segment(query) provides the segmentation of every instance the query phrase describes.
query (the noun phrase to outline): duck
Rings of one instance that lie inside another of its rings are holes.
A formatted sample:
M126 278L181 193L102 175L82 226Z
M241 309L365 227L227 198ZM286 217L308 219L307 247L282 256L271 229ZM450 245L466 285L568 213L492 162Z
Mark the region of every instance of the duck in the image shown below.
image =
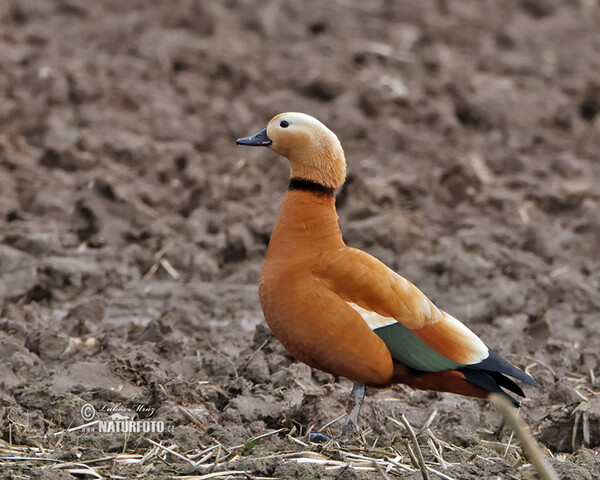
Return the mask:
M521 403L510 394L526 397L517 380L533 387L539 387L531 376L510 363L489 347L466 325L434 304L413 284L367 252L345 245L338 221L335 198L346 179L346 163L344 151L338 137L320 121L306 113L288 112L276 115L263 130L252 136L237 139L236 145L265 147L289 160L290 180L269 243L259 282L259 299L266 322L274 335L294 358L312 367L353 381L352 400L341 436L346 435L352 426L358 428L358 418L367 387L382 389L401 383L414 389L444 392L485 399L492 393L504 394L517 408Z

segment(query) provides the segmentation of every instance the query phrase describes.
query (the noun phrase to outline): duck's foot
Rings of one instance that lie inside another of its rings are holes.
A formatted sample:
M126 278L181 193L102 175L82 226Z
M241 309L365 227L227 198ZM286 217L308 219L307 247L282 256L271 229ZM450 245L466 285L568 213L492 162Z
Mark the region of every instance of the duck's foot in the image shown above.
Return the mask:
M308 435L308 441L312 443L323 444L327 443L334 439L335 437L319 432L310 432Z

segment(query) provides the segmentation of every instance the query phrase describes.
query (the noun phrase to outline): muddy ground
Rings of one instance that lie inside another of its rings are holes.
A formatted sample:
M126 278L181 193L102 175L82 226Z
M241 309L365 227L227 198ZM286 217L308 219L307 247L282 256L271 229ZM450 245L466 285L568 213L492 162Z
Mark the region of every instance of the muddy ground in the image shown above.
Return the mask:
M0 3L0 416L1 478L92 478L90 468L105 478L150 478L237 471L260 478L385 478L367 460L365 470L335 466L354 461L332 446L300 445L308 428L319 429L345 412L351 383L297 364L266 330L257 298L257 280L288 175L287 163L268 150L235 148L234 138L258 132L276 112L298 110L319 117L339 135L348 157L349 181L337 199L346 242L369 251L422 288L438 305L464 321L491 346L538 379L540 390L529 389L521 411L562 479L600 478L600 312L600 6L596 0L452 1L273 1L7 0ZM371 447L397 453L396 461L412 469L405 443L407 432L388 418L405 414L418 433L427 422L450 466L446 469L434 458L426 431L419 436L426 461L453 479L536 478L507 429L497 432L501 416L485 401L398 388L369 394L362 413L362 436L341 447L382 459ZM80 430L84 403L97 410L92 422L116 413L166 422L164 433L104 433ZM150 439L197 461L197 466L150 443ZM6 460L14 456L57 460ZM330 463L308 463L311 454ZM272 458L288 452L300 458ZM254 437L285 429L261 440Z

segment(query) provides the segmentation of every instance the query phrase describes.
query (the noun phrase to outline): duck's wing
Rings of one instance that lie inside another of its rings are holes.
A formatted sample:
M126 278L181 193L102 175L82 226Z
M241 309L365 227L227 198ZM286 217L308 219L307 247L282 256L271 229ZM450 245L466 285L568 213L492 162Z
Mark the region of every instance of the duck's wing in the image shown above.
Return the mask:
M469 382L488 391L501 392L503 387L523 396L522 390L511 380L503 375L508 375L533 386L538 386L531 377L503 359L481 341L478 336L457 319L439 309L414 285L365 252L347 247L321 258L315 274L323 284L355 309L386 344L394 360L401 363L418 372L439 372L449 370L459 370Z

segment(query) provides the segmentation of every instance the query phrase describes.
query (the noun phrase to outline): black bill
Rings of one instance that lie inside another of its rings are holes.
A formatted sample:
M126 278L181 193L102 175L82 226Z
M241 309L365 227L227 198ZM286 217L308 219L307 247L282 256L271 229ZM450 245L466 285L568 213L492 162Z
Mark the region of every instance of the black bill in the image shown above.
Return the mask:
M267 136L267 129L265 128L260 132L252 136L237 139L236 143L237 145L254 146L268 146L272 144L272 140Z

